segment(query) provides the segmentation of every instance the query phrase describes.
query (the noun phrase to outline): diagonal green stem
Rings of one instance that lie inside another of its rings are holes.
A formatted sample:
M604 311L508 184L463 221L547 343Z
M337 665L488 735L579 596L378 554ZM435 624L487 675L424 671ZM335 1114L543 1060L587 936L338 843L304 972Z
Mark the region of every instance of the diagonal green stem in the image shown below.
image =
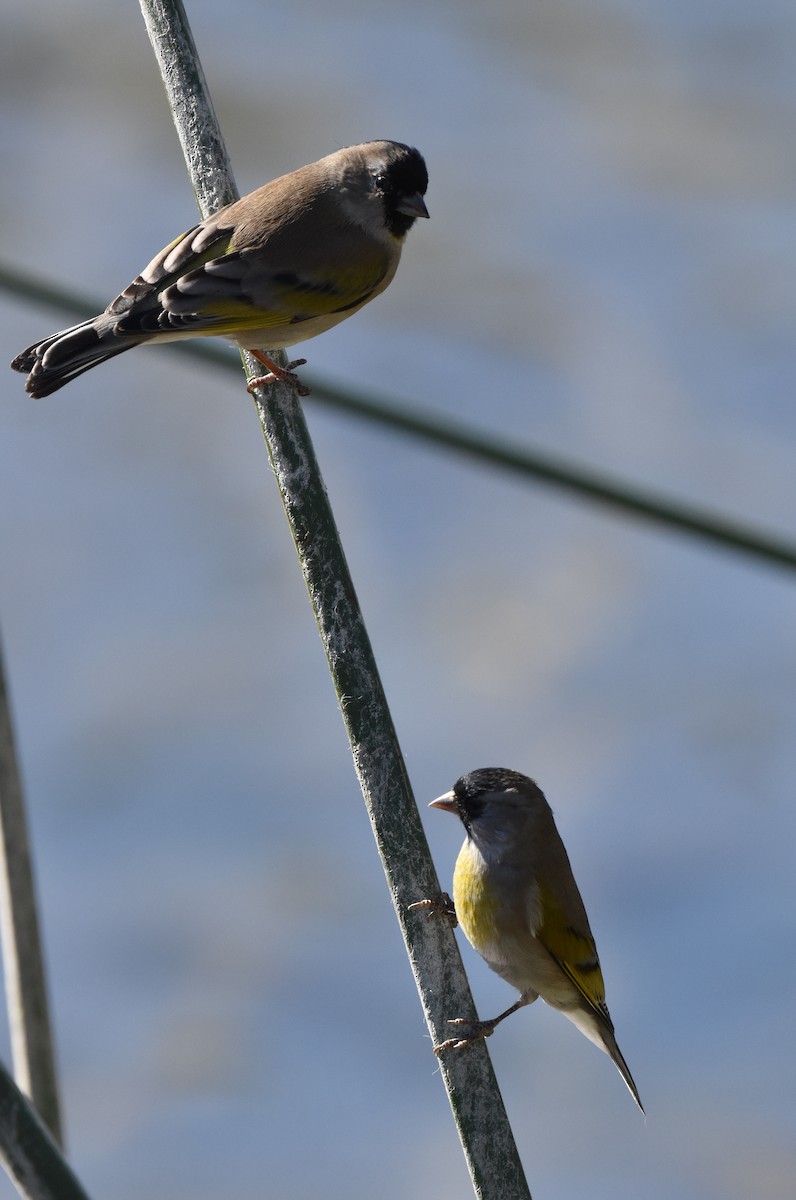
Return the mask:
M430 920L421 911L408 912L408 904L440 891L369 641L300 404L290 388L274 385L256 397L258 413L316 618L351 745L354 762L433 1041L443 1041L449 1015L475 1016L474 1006L452 931L447 922ZM440 1066L477 1196L488 1200L529 1200L529 1191L484 1042L461 1054L446 1056ZM209 99L203 93L203 75L180 0L140 0L178 126L187 108L191 128L179 130L194 187L203 213L211 210L219 193L218 173L225 169L226 157ZM209 162L215 186L207 190L202 171ZM250 378L260 365L248 359Z
M0 1159L24 1200L88 1200L88 1196L64 1159L58 1147L36 1111L20 1091L4 1068L0 1065Z
M49 1014L44 957L39 928L33 870L22 785L15 747L10 700L6 686L2 651L0 647L0 931L2 935L3 960L14 1072L19 1086L29 1096L55 1141L62 1142L60 1111L53 1036Z
M623 516L648 522L665 532L683 533L703 543L790 571L796 570L796 540L716 510L707 509L666 494L653 491L583 463L537 447L518 444L492 432L448 417L414 409L402 402L338 387L302 371L302 378L312 385L312 402L325 405L489 467L562 491L591 505L598 505ZM92 317L103 307L104 299L90 298L50 282L31 277L30 273L0 262L0 289L30 302L60 309L79 319ZM170 343L170 350L229 371L236 359L222 347L204 340Z

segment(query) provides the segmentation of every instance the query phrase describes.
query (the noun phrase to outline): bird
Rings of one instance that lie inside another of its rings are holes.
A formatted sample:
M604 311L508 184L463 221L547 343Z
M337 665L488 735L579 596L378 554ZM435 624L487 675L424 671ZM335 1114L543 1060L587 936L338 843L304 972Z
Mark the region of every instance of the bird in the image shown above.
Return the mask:
M630 1071L616 1041L614 1028L605 1000L605 988L595 942L564 844L557 830L551 808L537 784L527 776L506 768L483 768L461 776L450 791L430 802L430 807L458 815L467 833L454 868L452 909L447 896L417 902L417 907L428 907L458 920L466 937L488 966L521 993L519 1000L493 1020L473 1022L457 1017L450 1024L471 1027L465 1035L450 1038L434 1048L437 1054L464 1047L479 1038L490 1036L499 1022L539 997L570 1019L586 1037L611 1057L640 1110L645 1111Z
M45 397L103 361L142 344L218 335L251 352L270 372L249 383L248 391L277 379L286 381L302 396L310 393L293 371L307 360L296 360L283 369L264 352L280 349L319 335L353 314L386 289L395 275L405 237L416 219L430 216L424 200L429 180L425 161L417 149L396 141L380 140L347 147L278 178L202 220L166 246L102 313L27 347L10 364L14 370L28 374L25 390L33 397Z

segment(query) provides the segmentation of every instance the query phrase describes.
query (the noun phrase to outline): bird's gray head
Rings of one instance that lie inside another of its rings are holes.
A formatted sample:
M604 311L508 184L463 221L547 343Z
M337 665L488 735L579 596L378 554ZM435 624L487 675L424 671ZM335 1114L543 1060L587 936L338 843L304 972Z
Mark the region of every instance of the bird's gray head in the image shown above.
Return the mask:
M374 233L376 225L394 238L402 240L417 218L427 218L429 214L423 198L428 186L428 175L425 162L419 151L407 145L391 141L376 141L340 150L335 157L342 167L342 192L349 195L354 219Z
M543 794L534 781L521 773L505 768L483 768L461 776L448 793L431 802L431 806L452 812L459 816L471 837L478 828L489 828L495 836L500 836L502 830L509 837L516 832L517 821L530 817L539 811L540 804L547 807Z

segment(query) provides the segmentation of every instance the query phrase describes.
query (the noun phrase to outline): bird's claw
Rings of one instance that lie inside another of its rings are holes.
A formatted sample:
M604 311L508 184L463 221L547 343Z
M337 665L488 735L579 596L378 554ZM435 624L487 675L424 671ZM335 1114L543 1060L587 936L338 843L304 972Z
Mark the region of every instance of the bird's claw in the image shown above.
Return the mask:
M433 1047L436 1057L448 1050L458 1050L489 1036L493 1033L495 1026L494 1021L469 1020L465 1018L450 1019L447 1023L453 1025L460 1025L467 1026L469 1030L467 1036L462 1038L452 1037Z
M285 368L273 366L268 374L251 379L247 386L247 390L251 395L256 390L277 381L286 383L295 390L299 397L305 397L311 395L311 389L306 385L302 383L298 376L294 373L294 369L307 363L305 357L289 362Z
M408 906L408 910L424 908L428 909L427 917L445 917L454 929L458 923L454 904L448 893L440 892L436 896L412 903Z

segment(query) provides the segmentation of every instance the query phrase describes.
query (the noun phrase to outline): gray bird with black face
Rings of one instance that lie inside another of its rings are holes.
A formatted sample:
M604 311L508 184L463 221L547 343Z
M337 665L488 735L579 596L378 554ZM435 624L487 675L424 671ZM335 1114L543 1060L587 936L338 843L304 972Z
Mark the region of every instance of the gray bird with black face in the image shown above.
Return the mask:
M302 394L308 393L291 370L275 365L263 351L288 347L320 334L352 315L386 289L396 272L406 234L417 218L429 217L424 198L429 179L423 157L416 149L393 141L376 141L346 148L277 179L198 223L164 248L102 314L26 348L10 365L27 376L26 389L33 397L43 397L107 359L141 344L219 335L254 354L271 372L249 388L276 378L288 380Z
M473 1040L490 1034L505 1017L539 998L562 1012L593 1042L612 1058L639 1108L644 1112L633 1077L618 1047L605 998L603 978L595 943L565 848L544 795L531 778L506 768L479 769L461 777L449 792L431 802L430 806L459 816L467 834L454 868L453 895L456 916L468 940L492 969L521 993L520 1000L496 1018L475 1025L456 1018L452 1023L470 1026L467 1032L435 1048L437 1052L463 1047Z

